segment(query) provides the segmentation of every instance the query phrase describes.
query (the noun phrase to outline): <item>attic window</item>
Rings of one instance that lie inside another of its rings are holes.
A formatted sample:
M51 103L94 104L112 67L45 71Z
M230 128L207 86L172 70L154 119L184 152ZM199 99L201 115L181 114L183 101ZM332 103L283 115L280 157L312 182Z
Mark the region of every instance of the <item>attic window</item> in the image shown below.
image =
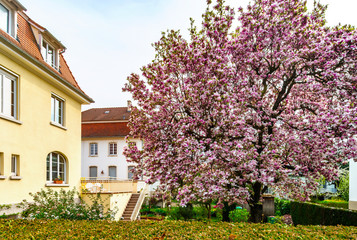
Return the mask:
M109 114L110 111L106 110L108 111L105 111L105 114Z
M44 59L49 65L56 69L57 69L58 66L57 61L58 54L57 53L57 49L56 49L47 42L44 40L43 39L42 44L41 52Z
M0 29L1 29L13 37L17 36L16 35L15 27L16 25L16 19L15 14L16 16L16 11L13 10L12 7L0 0Z
M125 116L123 116L124 121L125 120Z

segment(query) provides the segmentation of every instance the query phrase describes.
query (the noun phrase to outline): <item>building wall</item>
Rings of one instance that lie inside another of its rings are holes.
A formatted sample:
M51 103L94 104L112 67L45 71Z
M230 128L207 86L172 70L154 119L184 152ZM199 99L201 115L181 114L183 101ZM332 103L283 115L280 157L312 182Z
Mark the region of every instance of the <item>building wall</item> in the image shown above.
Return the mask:
M349 171L349 209L352 209L357 210L357 162L355 162L352 160L350 160Z
M75 100L71 92L67 92L64 87L55 86L51 77L46 78L46 74L42 73L41 78L38 69L31 70L31 65L22 64L21 62L12 60L0 50L0 65L11 71L19 76L18 83L18 109L19 115L18 119L22 124L17 123L1 118L0 119L0 153L3 153L4 173L5 179L0 179L0 204L9 204L21 202L24 199L30 199L29 192L34 192L46 187L46 158L49 153L54 151L62 153L67 159L67 176L68 188L79 187L81 164L80 138L81 140L81 103L77 100ZM51 118L51 96L52 92L65 99L65 105L64 116L66 130L50 124ZM10 180L9 177L11 173L11 154L15 154L20 156L20 172L21 180Z
M128 166L134 165L127 162L125 157L123 154L124 148L127 144L124 137L118 137L116 138L100 138L82 139L82 177L89 177L89 166L97 166L98 170L98 174L97 177L102 178L109 177L109 166L117 166L117 179L128 179ZM117 144L117 156L109 156L109 143L116 142ZM90 156L90 143L98 143L98 156ZM140 150L142 147L142 140L134 139L129 141L137 142L135 143ZM103 170L103 174L101 173Z

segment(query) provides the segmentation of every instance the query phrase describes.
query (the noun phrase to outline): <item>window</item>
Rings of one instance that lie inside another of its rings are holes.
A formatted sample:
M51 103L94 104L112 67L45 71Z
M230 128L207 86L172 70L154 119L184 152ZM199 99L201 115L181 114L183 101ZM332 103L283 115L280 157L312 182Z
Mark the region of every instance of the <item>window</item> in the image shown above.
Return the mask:
M90 143L90 156L97 156L98 154L98 144L96 143Z
M117 155L117 143L109 143L109 155Z
M0 113L8 117L17 118L17 78L14 76L0 69Z
M89 169L89 177L92 178L96 178L97 176L97 166L90 166Z
M19 156L17 155L12 155L11 158L11 172L12 176L20 176L20 169Z
M55 68L57 67L56 60L56 53L54 48L45 41L43 41L42 44L41 52L44 59L49 65Z
M51 152L53 153L48 154L47 158L46 167L46 180L51 182L55 180L53 179L59 178L65 182L66 182L66 161L64 157L60 154L55 152Z
M15 28L17 24L16 18L16 11L13 10L17 7L13 6L13 2L11 1L3 2L5 1L0 0L0 29L1 29L13 37L17 36L16 35L16 30Z
M129 166L128 169L128 179L133 179L134 175L134 173L132 171L134 170L134 166Z
M51 121L55 123L63 126L64 124L64 100L54 95L52 95L51 98Z
M115 166L109 166L109 177L112 178L116 178L117 176L117 167Z
M9 33L10 27L10 13L9 9L4 6L4 5L0 3L0 28L6 32Z

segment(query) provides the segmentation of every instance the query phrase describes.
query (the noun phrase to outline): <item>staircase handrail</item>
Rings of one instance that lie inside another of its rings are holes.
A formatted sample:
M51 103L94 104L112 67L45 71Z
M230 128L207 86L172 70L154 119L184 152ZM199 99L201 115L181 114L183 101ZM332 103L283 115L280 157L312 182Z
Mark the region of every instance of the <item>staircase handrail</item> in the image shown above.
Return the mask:
M145 196L147 192L147 185L146 182L142 190L141 191L140 195L136 204L132 213L130 220L132 220L132 221L137 219L140 209L145 198Z

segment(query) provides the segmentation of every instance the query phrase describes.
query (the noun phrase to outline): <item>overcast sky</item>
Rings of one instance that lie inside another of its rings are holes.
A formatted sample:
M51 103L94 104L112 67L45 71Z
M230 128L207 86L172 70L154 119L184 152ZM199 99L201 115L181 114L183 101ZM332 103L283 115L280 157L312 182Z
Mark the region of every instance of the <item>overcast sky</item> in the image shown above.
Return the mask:
M197 24L201 24L201 16L206 7L206 0L104 0L100 1L94 0L19 0L27 9L28 16L47 29L67 47L64 56L81 88L91 97L95 100L94 104L82 106L82 110L97 107L109 107L126 106L127 100L131 99L130 94L121 92L128 75L133 72L140 73L140 68L153 60L155 54L151 44L159 40L161 36L161 32L170 29L180 30L184 36L188 36L189 18L195 19ZM335 25L339 23L357 25L357 0L321 0L322 3L329 5L326 17L329 25ZM246 6L250 0L229 0L228 3L236 9L239 6ZM313 0L308 0L308 4L311 10Z

